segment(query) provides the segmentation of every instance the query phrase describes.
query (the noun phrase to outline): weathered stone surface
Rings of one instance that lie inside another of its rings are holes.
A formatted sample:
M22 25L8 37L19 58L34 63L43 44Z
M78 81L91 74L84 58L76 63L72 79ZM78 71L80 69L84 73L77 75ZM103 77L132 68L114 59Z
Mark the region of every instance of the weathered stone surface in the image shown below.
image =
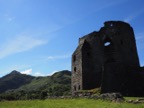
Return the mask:
M87 93L89 92L85 93L81 93L83 92L79 93L81 92L77 93L78 94L73 97L77 98L75 97L80 98L86 98L95 99L99 99L106 100L114 102L124 102L125 100L121 94L119 93L111 93L97 94Z
M128 100L125 102L130 103L137 104L144 103L144 98L139 98L141 99L133 100Z
M121 94L119 93L104 93L106 94L102 94L98 97L101 99L114 101L112 102L121 102L125 100Z
M82 90L87 90L101 87L101 93L108 93L119 92L123 95L128 96L144 96L144 67L140 67L139 62L136 45L134 34L132 27L127 23L119 21L109 21L104 23L104 27L102 27L99 31L95 31L87 35L80 38L79 40L79 44L77 48L74 52L72 56L72 94L74 95L77 91Z

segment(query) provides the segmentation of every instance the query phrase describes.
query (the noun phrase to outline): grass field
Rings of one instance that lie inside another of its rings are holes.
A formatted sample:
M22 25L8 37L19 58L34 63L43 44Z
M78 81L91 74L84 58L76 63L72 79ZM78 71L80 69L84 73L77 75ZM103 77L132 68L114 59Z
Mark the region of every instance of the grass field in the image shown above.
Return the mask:
M0 102L0 108L144 108L144 104L138 104L122 103L117 103L106 101L99 100L87 99L51 99L47 100L39 100L23 101L6 101Z

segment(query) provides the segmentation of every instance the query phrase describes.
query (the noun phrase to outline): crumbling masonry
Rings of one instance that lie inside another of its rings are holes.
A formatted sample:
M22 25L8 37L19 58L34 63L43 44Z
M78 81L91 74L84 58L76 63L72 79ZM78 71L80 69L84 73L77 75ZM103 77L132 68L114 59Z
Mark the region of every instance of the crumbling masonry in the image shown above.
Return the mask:
M102 27L99 31L95 31L79 39L79 44L77 48L74 52L72 56L72 94L74 95L77 91L82 90L87 90L97 88L101 88L101 93L119 92L126 96L144 96L144 67L140 67L139 60L137 52L136 43L133 30L131 26L127 23L120 21L109 21L104 23L104 27Z

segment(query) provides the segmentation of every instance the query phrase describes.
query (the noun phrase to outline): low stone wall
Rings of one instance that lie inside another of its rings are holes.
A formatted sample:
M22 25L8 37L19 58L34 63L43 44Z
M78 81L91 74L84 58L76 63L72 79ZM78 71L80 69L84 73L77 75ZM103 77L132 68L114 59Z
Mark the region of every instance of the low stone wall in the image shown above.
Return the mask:
M121 94L119 93L110 93L98 94L94 94L91 92L77 92L74 97L88 98L92 99L96 99L109 100L115 102L121 102L125 100Z
M125 102L130 103L137 104L144 103L144 98L138 98L140 99L132 100L128 100Z

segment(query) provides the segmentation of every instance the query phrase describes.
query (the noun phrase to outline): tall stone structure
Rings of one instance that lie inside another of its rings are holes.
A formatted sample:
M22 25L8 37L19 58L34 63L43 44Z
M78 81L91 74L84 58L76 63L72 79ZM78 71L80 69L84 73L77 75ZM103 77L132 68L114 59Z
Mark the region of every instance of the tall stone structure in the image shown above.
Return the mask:
M72 94L74 95L77 91L82 90L87 90L97 88L101 88L101 92L103 93L112 92L119 92L127 96L135 96L144 95L143 90L144 92L144 68L140 67L139 60L137 52L136 43L133 30L131 26L127 23L120 21L109 21L104 23L104 27L102 27L99 31L95 31L79 39L79 44L77 48L74 52L72 56Z

